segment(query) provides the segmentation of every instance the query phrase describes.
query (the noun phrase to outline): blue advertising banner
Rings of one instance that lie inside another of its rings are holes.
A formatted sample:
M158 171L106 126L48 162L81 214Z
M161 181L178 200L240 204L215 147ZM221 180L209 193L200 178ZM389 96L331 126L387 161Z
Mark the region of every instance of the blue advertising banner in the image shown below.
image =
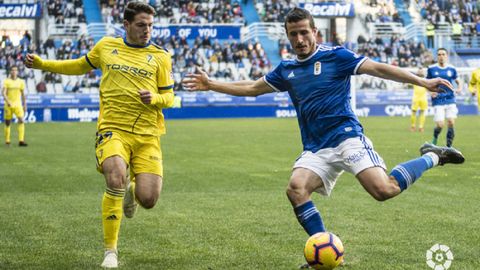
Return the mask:
M41 5L39 1L38 3L34 4L0 4L0 19L23 18L40 18L41 16Z
M246 117L274 117L279 118L296 117L296 111L291 102L287 93L273 93L255 97L239 97L210 92L176 92L175 108L163 110L166 118L173 119L198 118L223 118ZM28 110L25 117L25 121L30 123L35 122L64 121L89 122L96 121L99 114L99 97L95 94L42 94L27 96L27 104ZM411 112L411 91L358 91L357 96L356 113L358 117L379 116L409 116ZM473 115L478 113L477 102L465 96L457 96L457 105L460 115ZM433 108L429 107L426 115L433 115ZM3 122L3 110L0 110L0 122ZM0 106L3 106L3 98L0 98Z
M307 10L315 17L354 17L355 15L354 9L354 5L355 4L351 3L325 2L327 3L301 3L299 6Z
M168 38L173 36L180 37L184 37L187 39L194 39L198 37L202 38L205 37L209 37L213 39L232 39L239 40L241 37L240 33L242 25L240 24L232 24L228 25L205 25L201 26L193 25L180 25L158 26L153 26L152 37L154 39L158 37L163 38ZM120 27L115 27L115 35L122 36L124 35L124 29Z

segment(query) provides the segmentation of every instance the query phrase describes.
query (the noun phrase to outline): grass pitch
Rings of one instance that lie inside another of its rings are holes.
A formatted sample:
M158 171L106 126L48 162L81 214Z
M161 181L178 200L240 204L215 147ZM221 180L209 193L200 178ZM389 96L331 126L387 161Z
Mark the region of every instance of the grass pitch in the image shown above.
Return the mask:
M124 269L295 269L303 262L303 246L308 236L297 223L285 194L292 164L302 150L296 119L223 119L168 121L168 134L162 138L165 175L164 188L158 205L152 210L140 210L134 219L122 221L119 245L120 267ZM104 183L103 177L95 171L94 146L95 123L43 123L26 125L28 148L20 148L15 144L16 126L12 129L12 147L0 149L0 269L98 269L103 257L100 209ZM348 174L343 174L330 198L313 197L328 229L341 237L346 250L346 265L338 269L429 269L425 257L427 249L438 243L449 246L455 256L450 269L480 269L480 221L478 217L480 152L478 137L480 133L480 118L476 116L461 116L458 120L454 145L465 154L467 161L462 166L448 165L430 170L414 185L398 197L382 203L377 202L366 193L354 177ZM433 123L429 118L426 133L410 133L408 118L372 118L362 119L368 136L390 168L398 163L418 156L418 147L431 138ZM445 142L445 130L441 135L440 144Z

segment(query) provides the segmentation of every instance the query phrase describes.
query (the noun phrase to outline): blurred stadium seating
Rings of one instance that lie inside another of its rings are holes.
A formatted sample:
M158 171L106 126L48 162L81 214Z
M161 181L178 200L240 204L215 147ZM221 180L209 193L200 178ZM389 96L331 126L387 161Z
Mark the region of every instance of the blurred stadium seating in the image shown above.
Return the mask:
M434 1L408 0L317 1L313 0L243 1L220 0L192 1L150 0L159 15L155 17L155 23L160 29L152 40L170 51L172 55L176 91L181 90L180 79L188 72L192 72L196 66L200 66L212 76L222 80L256 79L262 76L283 58L292 57L291 49L284 34L283 21L288 10L295 6L310 7L316 16L316 23L320 31L317 41L330 45L342 45L377 61L405 67L425 66L435 62L434 53L427 48L426 29L428 21L435 25L434 47L446 47L451 53L451 60L455 66L470 67L479 65L480 46L478 32L480 28L480 1L467 0L461 1L438 0ZM64 76L25 69L22 62L26 53L33 52L49 59L74 59L85 55L103 35L117 35L122 33L123 10L127 1L100 0L96 1L66 0L3 0L0 4L37 4L42 6L42 12L32 20L24 17L20 20L31 21L30 25L13 28L3 27L0 51L0 79L5 78L11 65L18 65L21 77L27 79L28 93L61 93L66 92L97 93L101 72L95 71L83 76ZM223 26L240 27L241 36L218 38L214 35L193 36L177 34L163 34L161 26L207 26L213 29ZM320 5L354 6L350 14L316 14ZM4 26L15 20L0 18L0 23Z

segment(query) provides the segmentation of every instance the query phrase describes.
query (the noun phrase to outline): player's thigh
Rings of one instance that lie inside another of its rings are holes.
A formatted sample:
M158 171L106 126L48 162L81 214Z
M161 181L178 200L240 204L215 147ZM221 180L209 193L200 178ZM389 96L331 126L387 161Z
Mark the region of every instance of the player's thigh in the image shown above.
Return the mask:
M131 144L128 137L128 133L121 132L117 131L106 131L104 132L98 132L96 138L95 152L96 156L97 165L97 169L100 173L104 173L103 168L103 163L111 157L118 157L122 159L127 166L130 160Z
M154 175L163 176L163 163L159 137L153 136L138 136L134 139L136 140L135 145L133 150L130 164L132 167L132 172L136 175L143 173L156 174Z
M441 122L443 123L445 119L445 105L436 105L438 106L434 106L434 122L438 123Z
M13 111L11 107L6 107L5 105L4 110L4 120L11 120L13 116Z
M419 103L419 110L426 112L428 108L428 100L424 99L426 100L421 100Z
M341 157L341 161L340 166L346 171L351 173L356 176L361 172L367 169L372 168L378 167L382 169L382 170L386 170L386 166L383 160L379 154L375 151L372 143L368 137L361 135L363 136L348 139L341 143L337 148L338 153L340 153Z
M415 111L419 110L420 106L420 104L418 100L413 100L412 103L411 108L414 112Z
M294 169L289 184L290 187L306 188L310 192L316 192L326 196L330 195L340 174L344 172L342 169L332 165L337 161L337 156L334 148L328 148L326 149L322 149L315 153L308 151L303 152L301 156L298 158L293 167Z
M23 122L24 116L24 112L23 107L19 106L15 106L17 107L13 107L12 110L13 114L15 115L19 122Z

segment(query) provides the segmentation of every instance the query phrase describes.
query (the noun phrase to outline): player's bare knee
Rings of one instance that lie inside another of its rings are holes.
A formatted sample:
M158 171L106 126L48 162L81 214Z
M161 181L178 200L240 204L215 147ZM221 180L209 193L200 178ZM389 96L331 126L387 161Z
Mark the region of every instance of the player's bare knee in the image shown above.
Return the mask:
M375 186L373 191L370 193L376 200L381 202L384 201L385 201L395 196L397 192L396 192L394 187L389 185L378 185L380 186Z
M122 170L113 170L109 172L107 172L105 173L106 183L107 181L107 186L110 188L114 188L119 189L124 188L127 186L125 185L126 179L126 172L125 172Z
M287 187L286 192L287 195L290 201L295 205L305 201L309 196L310 195L308 191L304 185L301 185L294 181L290 181Z
M5 124L7 127L10 126L11 122L11 120L5 120Z
M150 209L154 207L155 206L158 199L158 196L152 195L148 195L150 196L141 197L137 197L137 200L142 207L146 209Z

